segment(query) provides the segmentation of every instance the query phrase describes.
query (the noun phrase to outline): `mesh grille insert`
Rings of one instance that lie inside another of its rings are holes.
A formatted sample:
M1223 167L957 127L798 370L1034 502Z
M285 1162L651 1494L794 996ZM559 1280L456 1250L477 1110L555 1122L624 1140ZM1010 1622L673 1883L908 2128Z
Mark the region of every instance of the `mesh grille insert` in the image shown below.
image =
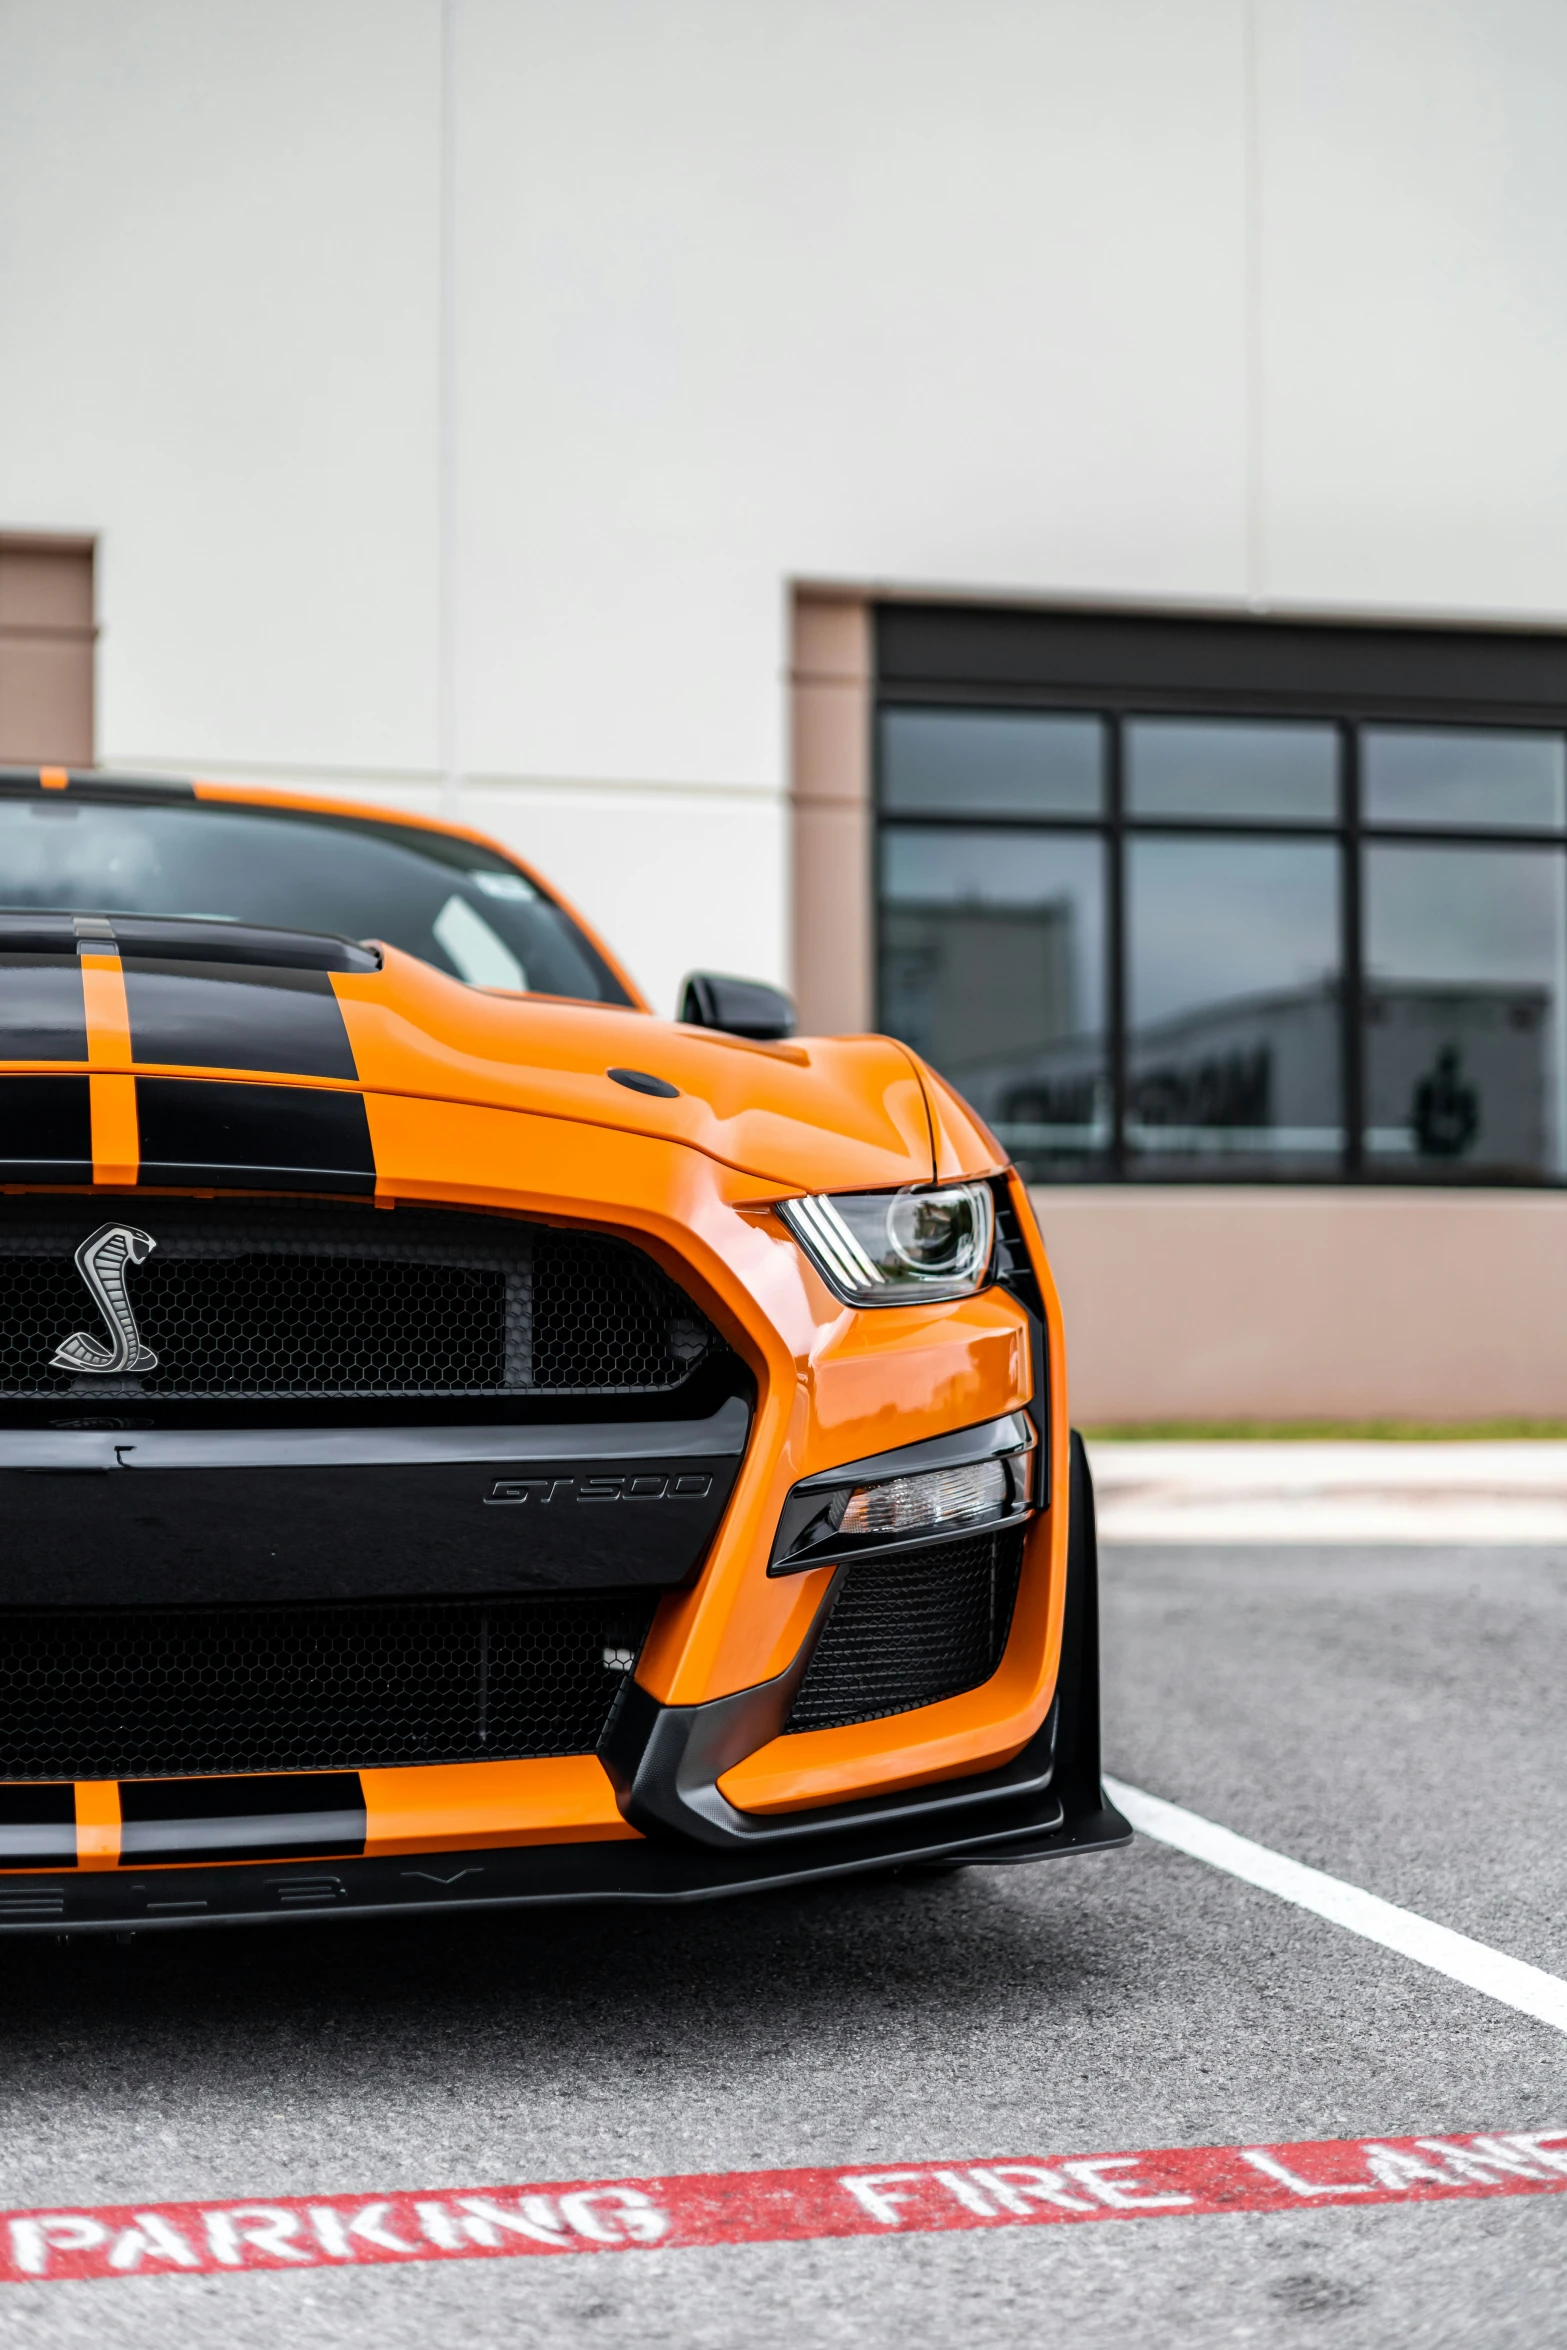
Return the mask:
M7 1611L0 1615L0 1779L114 1778L347 1769L559 1756L593 1751L652 1620L653 1597L201 1610Z
M552 1230L540 1233L534 1249L532 1303L532 1367L534 1384L552 1391L600 1390L622 1386L656 1390L677 1383L705 1357L715 1333L657 1266L630 1250L621 1250L613 1283L605 1281L605 1242L590 1235Z
M1019 1578L1024 1537L1021 1529L941 1546L906 1558L849 1566L785 1726L790 1732L840 1727L903 1713L979 1686L996 1670L1007 1642Z
M319 1392L417 1387L441 1390L503 1387L505 1274L452 1265L300 1255L241 1254L215 1259L152 1258L135 1274L135 1299L142 1338L159 1357L159 1372L148 1377L149 1393L274 1392L292 1387Z
M185 1396L311 1396L670 1393L724 1345L674 1280L639 1250L615 1238L474 1214L146 1200L133 1203L127 1219L152 1235L157 1247L125 1279L142 1342L158 1357L157 1368L130 1379L82 1378L52 1367L53 1351L73 1331L103 1337L103 1321L73 1261L74 1250L102 1218L102 1209L26 1201L0 1211L0 1396L43 1396L82 1392Z

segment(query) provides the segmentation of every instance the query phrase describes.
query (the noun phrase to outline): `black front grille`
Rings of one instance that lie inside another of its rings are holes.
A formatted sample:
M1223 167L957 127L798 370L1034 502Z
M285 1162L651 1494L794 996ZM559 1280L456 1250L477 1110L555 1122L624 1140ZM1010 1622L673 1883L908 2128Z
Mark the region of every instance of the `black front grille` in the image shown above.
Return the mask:
M583 1234L555 1231L535 1244L532 1292L532 1383L553 1392L601 1390L618 1386L657 1390L675 1384L705 1358L716 1334L655 1265L641 1259L642 1275L627 1279L627 1267L616 1265L618 1280L605 1281L605 1242Z
M158 1373L147 1377L147 1391L169 1394L394 1391L415 1386L441 1391L503 1387L505 1274L452 1264L249 1253L217 1258L152 1257L135 1277L135 1300L142 1337L159 1359Z
M905 1558L849 1566L785 1726L790 1732L839 1727L903 1713L979 1686L997 1669L1008 1638L1020 1571L1024 1536L1021 1529L947 1544Z
M157 1368L120 1380L52 1368L53 1351L74 1331L102 1341L107 1331L72 1256L102 1218L102 1207L15 1201L0 1211L0 1396L143 1393L149 1397L317 1397L542 1394L670 1394L724 1345L674 1280L641 1251L612 1237L503 1218L407 1208L391 1211L148 1200L127 1205L125 1220L150 1234L157 1246L125 1279L141 1340L157 1357Z
M593 1752L651 1621L654 1598L603 1598L202 1610L5 1611L0 1617L0 1780L117 1778L369 1768L557 1756Z

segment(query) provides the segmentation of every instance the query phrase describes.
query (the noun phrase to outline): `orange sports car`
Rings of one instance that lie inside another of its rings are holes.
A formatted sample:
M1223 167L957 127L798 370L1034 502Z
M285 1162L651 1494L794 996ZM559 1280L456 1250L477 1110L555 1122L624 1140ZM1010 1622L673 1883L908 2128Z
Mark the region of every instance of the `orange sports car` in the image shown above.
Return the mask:
M1025 1190L978 1119L902 1045L878 1036L794 1039L788 999L759 984L694 974L677 1023L655 1019L611 954L539 878L477 832L322 799L41 771L0 776L0 1926L55 1931L590 1899L679 1900L889 1867L1034 1860L1126 1840L1100 1789L1094 1516L1083 1448L1068 1432L1061 1312Z

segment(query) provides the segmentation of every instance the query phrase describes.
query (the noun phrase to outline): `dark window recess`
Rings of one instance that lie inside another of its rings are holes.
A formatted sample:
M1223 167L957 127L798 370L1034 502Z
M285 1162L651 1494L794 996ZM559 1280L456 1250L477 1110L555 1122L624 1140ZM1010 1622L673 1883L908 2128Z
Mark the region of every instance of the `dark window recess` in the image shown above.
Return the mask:
M652 1620L653 1596L602 1599L312 1607L292 1609L7 1611L0 1619L0 1777L65 1779L339 1770L557 1756L593 1752Z
M54 1350L76 1330L99 1335L99 1314L73 1261L75 1249L101 1219L101 1207L23 1202L0 1211L0 1395L139 1394L149 1397L289 1397L672 1394L725 1345L673 1280L639 1250L615 1239L481 1216L147 1201L128 1212L158 1245L128 1276L127 1289L143 1342L158 1357L156 1369L126 1380L82 1379L50 1367Z
M792 1732L840 1727L907 1712L980 1686L997 1669L1006 1645L1018 1584L1025 1535L1021 1530L959 1542L901 1559L852 1566L847 1570L785 1727Z
M1362 1180L1530 1184L1567 1183L1567 639L1559 634L897 606L877 612L880 1024L930 1059L980 1111L1029 1180Z

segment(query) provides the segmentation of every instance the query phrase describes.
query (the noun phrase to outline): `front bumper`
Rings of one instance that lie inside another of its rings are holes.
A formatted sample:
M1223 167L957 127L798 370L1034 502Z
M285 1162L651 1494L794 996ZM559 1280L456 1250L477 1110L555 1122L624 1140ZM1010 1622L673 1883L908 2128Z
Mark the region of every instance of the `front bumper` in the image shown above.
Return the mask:
M728 1502L749 1438L751 1411L736 1396L702 1418L664 1421L209 1428L103 1427L0 1427L0 1607L222 1606L241 1592L247 1605L677 1588L695 1573Z
M1097 1569L1091 1480L1080 1439L1072 1439L1071 1530L1061 1665L1055 1701L1035 1737L1001 1769L808 1812L767 1816L737 1813L716 1789L739 1725L752 1737L775 1692L761 1689L707 1707L624 1709L604 1753L637 1839L364 1857L322 1854L306 1862L26 1873L0 1881L0 1933L131 1932L175 1926L258 1924L305 1916L387 1916L592 1902L690 1902L924 1864L1019 1863L1112 1848L1129 1842L1131 1829L1104 1797L1100 1772Z
M193 1925L254 1925L307 1916L387 1917L444 1911L554 1906L584 1902L679 1903L726 1897L920 1863L1023 1862L1107 1848L1127 1843L1131 1830L1109 1804L1070 1811L1049 1792L997 1804L961 1838L922 1811L900 1829L883 1820L874 1830L808 1846L761 1847L734 1854L650 1842L540 1846L474 1853L338 1860L289 1868L250 1866L195 1868L139 1876L123 1871L49 1880L13 1878L0 1900L0 1933L130 1932Z

